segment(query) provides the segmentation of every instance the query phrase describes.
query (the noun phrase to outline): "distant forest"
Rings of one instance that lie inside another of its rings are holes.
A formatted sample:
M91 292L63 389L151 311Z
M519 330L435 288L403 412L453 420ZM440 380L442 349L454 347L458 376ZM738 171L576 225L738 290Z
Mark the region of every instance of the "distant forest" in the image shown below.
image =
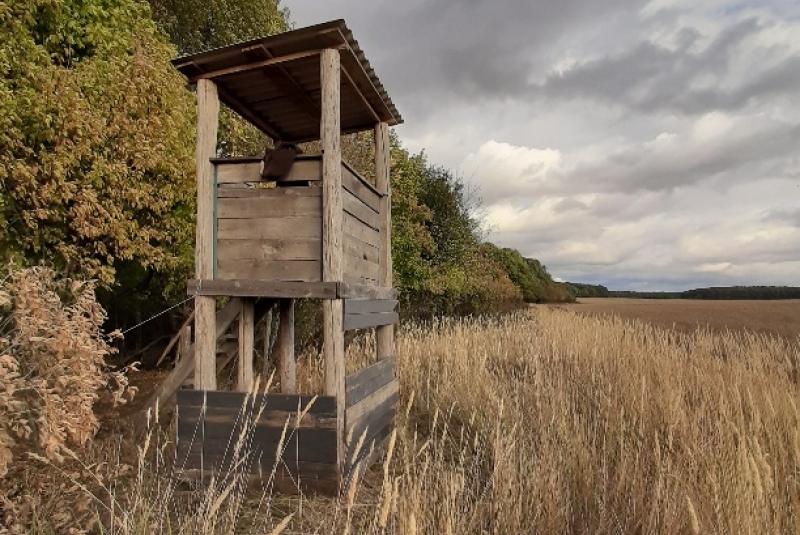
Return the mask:
M606 286L567 282L569 283L564 283L568 291L577 298L586 297L599 297L653 299L686 299L709 300L767 300L800 299L800 287L782 286L741 286L701 288L678 292L655 292L621 291L609 290Z

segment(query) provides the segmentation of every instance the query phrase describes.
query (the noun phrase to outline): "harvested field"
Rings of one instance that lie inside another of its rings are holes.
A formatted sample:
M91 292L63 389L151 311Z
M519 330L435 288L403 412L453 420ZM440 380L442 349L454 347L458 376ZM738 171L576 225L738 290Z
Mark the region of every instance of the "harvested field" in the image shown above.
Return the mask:
M770 301L752 300L709 301L705 300L664 300L613 298L581 298L578 303L571 305L553 305L559 308L567 308L576 312L599 315L613 314L625 319L638 319L660 327L673 328L688 333L700 327L708 327L718 332L727 330L771 334L794 340L800 335L800 300L774 300Z

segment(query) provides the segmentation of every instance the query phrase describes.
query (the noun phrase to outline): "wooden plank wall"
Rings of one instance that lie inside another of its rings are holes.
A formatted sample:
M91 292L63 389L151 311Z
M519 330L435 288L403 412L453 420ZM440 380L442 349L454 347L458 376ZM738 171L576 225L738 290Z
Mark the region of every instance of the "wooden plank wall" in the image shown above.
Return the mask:
M338 491L339 473L337 462L337 405L333 396L318 396L298 422L298 417L309 405L314 397L309 395L264 394L252 396L239 392L181 390L177 392L178 419L176 468L185 475L214 473L223 474L239 461L245 460L237 469L252 474L262 474L262 482L267 483L275 470L275 489L284 492L314 491L331 494ZM244 431L243 451L237 454L235 445Z
M345 413L347 446L346 451L346 468L344 474L348 475L371 451L382 447L392 431L399 391L399 384L395 377L395 357L387 357L370 366L346 377L346 409ZM364 439L359 448L359 442L363 435Z
M212 160L216 166L217 174L217 185L237 184L254 183L262 182L261 176L262 158L241 158L239 159L218 159ZM322 177L322 155L299 155L295 161L288 175L280 180L288 182L304 180L311 181L319 181Z
M399 321L399 315L394 310L399 301L392 299L347 299L345 302L345 313L343 327L345 331L358 329L362 329L387 325L393 325Z
M342 176L344 217L343 222L344 237L343 241L344 269L343 278L344 282L377 285L379 276L380 244L380 196L376 190L347 166L343 165Z
M321 214L322 208L321 188L312 187L279 188L218 189L217 210L217 279L276 280L315 282L321 280L322 236Z

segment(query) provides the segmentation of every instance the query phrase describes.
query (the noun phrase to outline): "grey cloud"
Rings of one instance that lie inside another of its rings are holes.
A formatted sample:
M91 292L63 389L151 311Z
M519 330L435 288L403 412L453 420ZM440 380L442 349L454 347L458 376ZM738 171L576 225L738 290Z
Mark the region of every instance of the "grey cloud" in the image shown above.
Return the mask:
M620 13L636 13L631 8L644 5L641 0L562 0L557 2L521 0L429 0L358 2L337 1L323 2L296 0L287 4L300 26L332 18L345 18L366 52L381 79L401 109L410 109L413 115L420 116L443 104L442 99L478 102L487 99L519 95L527 91L530 71L547 69L542 52L558 41L561 36L586 25L595 25Z
M800 229L800 208L793 210L784 209L768 211L761 220L767 222L775 221L789 224L796 228ZM800 203L800 188L798 191L798 203Z
M725 175L724 186L761 177L762 165L794 154L800 142L800 126L771 121L760 125L740 124L736 131L710 144L696 143L687 143L676 150L664 151L639 145L631 146L599 162L580 163L565 173L562 181L554 181L562 188L573 189L577 187L589 191L667 191L691 185L721 175ZM780 161L778 167L786 165L786 161ZM769 166L773 173L775 166Z
M578 210L588 210L589 208L586 203L585 203L573 198L565 198L558 202L554 207L554 211L560 214L566 212Z
M797 75L800 64L800 57L787 57L779 64L762 71L755 65L749 81L731 89L724 89L723 78L728 72L731 59L744 40L760 32L769 32L769 26L754 19L747 19L724 30L710 45L700 52L694 52L693 48L700 36L695 29L683 28L678 35L679 45L674 51L647 40L623 53L575 64L564 72L551 74L535 88L550 99L587 98L643 112L666 111L688 114L699 114L714 110L737 110L753 101L800 94L800 79ZM695 83L701 76L715 75L719 83L713 88L696 88Z

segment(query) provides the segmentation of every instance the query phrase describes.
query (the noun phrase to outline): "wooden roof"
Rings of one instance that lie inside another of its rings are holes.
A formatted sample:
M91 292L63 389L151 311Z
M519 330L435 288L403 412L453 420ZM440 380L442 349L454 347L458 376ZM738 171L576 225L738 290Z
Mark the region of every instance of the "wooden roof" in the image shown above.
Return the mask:
M343 134L372 129L377 122L385 121L391 126L402 123L402 118L343 20L338 20L174 59L172 64L193 83L200 79L213 79L217 84L220 100L273 139L296 142L314 141L320 138L320 117L321 95L319 52L327 48L338 48L341 52L341 125Z

